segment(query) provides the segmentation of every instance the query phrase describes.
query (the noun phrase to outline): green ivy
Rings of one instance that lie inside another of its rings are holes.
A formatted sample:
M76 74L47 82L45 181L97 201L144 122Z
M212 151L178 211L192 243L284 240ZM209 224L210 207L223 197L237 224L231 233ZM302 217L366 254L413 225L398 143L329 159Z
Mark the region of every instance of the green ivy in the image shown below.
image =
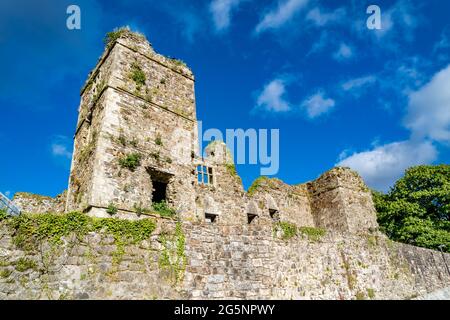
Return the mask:
M175 284L182 280L186 268L187 260L185 254L185 242L186 242L184 233L182 229L181 223L177 222L174 234L163 233L160 235L159 240L163 247L159 260L159 268L165 269L169 271L171 275L173 280L173 284Z
M152 219L144 219L135 221L125 220L114 218L98 218L90 217L85 214L77 212L63 214L54 214L50 213L34 215L28 214L23 214L17 217L10 217L6 221L13 230L13 242L20 248L26 250L36 250L40 241L47 241L51 244L55 245L59 245L63 243L62 238L74 234L80 240L90 232L100 232L113 236L115 242L118 247L122 247L126 244L135 244L149 238L156 227L156 222Z

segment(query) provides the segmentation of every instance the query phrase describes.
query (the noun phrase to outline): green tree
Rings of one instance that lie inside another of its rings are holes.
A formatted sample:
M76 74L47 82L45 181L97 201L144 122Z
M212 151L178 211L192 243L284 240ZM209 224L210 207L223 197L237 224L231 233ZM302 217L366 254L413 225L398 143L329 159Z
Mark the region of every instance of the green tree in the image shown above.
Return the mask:
M437 166L419 166L408 169L403 177L397 181L393 188L386 195L373 190L373 198L378 214L378 221L382 230L393 240L433 249L438 249L442 244L444 251L450 252L450 165L439 165Z

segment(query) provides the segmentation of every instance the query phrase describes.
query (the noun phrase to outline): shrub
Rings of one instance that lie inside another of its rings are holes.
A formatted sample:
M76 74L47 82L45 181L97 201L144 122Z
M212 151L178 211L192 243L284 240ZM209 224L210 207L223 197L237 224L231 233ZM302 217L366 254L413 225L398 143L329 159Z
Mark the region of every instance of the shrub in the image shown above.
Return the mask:
M141 155L137 153L131 153L133 154L126 155L126 156L119 159L119 163L121 167L129 169L129 170L134 171L140 164Z
M282 232L282 239L287 240L292 238L296 236L297 234L298 229L296 225L288 222L278 222L275 226L275 230L281 230Z
M114 44L114 42L124 34L125 34L131 31L130 30L128 27L119 27L121 28L116 28L112 31L107 33L104 39L104 42L106 46L108 48Z
M325 235L326 231L323 229L311 227L300 227L299 230L302 234L305 234L308 238L309 239L313 241L318 241Z
M172 217L176 215L176 214L175 210L169 207L166 201L164 201L157 203L153 203L152 208L153 209L155 213L159 214L160 216L167 217Z
M141 68L137 63L133 63L131 67L132 70L130 75L131 79L135 82L138 88L139 91L140 89L140 87L144 86L146 81L146 77L144 72L143 72Z

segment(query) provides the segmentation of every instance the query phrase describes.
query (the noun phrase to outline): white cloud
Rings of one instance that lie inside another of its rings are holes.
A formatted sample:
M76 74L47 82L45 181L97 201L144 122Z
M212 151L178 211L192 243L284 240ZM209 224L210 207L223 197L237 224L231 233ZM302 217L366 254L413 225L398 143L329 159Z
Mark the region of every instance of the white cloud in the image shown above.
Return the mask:
M226 29L230 26L230 22L232 13L232 11L236 9L243 0L213 0L210 5L210 11L213 15L213 19L216 29L220 31Z
M333 58L339 61L341 61L349 59L354 56L354 49L350 46L344 43L341 43L338 50L334 53Z
M320 52L326 48L329 44L331 41L329 34L325 31L323 31L320 36L318 40L312 44L310 51L307 54L307 56Z
M448 25L443 31L440 37L440 40L435 44L433 49L433 53L435 53L440 50L444 50L450 48L450 28Z
M58 157L62 157L66 159L71 159L72 155L72 153L69 149L68 145L70 144L69 140L70 139L66 137L61 135L57 135L59 136L55 136L51 144L51 151L53 156Z
M370 76L366 76L353 79L347 81L341 84L341 88L345 91L349 91L353 94L357 96L361 94L363 90L377 82L377 77L372 75L368 75Z
M279 2L277 8L270 11L265 15L256 27L255 31L258 33L265 31L269 29L275 29L280 27L290 20L308 4L309 0L284 0Z
M346 10L343 8L336 9L335 11L331 12L323 12L318 6L310 11L309 12L306 17L306 20L309 21L313 22L316 26L321 27L322 27L331 23L336 23L340 22L344 19L346 14Z
M280 79L275 79L266 85L260 94L257 99L257 108L266 110L264 111L279 112L285 112L291 110L288 101L284 97L286 89L285 88L285 84L284 80Z
M330 111L335 105L335 100L328 98L326 98L323 92L320 91L315 94L311 96L304 101L301 106L306 109L308 117L311 119L317 118L317 117Z
M10 198L11 194L11 191L7 190L9 191L5 191L4 195L9 198Z
M406 115L404 119L404 124L411 132L411 137L408 141L395 142L380 146L375 146L372 150L356 153L350 156L345 152L341 153L340 160L337 165L350 167L358 171L363 177L368 185L378 190L385 191L397 180L401 177L405 170L409 167L424 164L430 164L437 160L438 154L437 150L433 143L437 142L450 144L450 65L435 74L429 82L418 89L408 94L409 101Z
M429 138L435 141L450 143L450 65L435 75L434 75L431 81L416 91L409 94L409 98L408 111L404 121L405 126L410 129L414 138Z
M412 166L433 163L437 158L437 151L430 141L421 142L403 141L401 142L396 142L376 147L374 149L354 154L343 159L336 165L340 166L349 167L357 171L363 178L368 185L373 188L382 191L388 191L389 187L393 185L395 181L401 177L406 169Z

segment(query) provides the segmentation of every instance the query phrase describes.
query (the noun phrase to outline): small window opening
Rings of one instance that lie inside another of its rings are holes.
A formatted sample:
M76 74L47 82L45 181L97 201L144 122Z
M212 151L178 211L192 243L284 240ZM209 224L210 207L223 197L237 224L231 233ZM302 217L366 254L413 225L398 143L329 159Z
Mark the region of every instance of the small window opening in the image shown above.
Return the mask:
M217 215L208 213L205 213L205 221L208 223L213 223L217 222Z
M248 224L250 224L254 221L257 216L257 215L249 213L247 214L248 220Z
M278 220L279 218L279 211L275 209L269 209L269 213L271 218L274 220Z
M212 168L201 165L198 165L196 169L197 179L198 184L211 185L213 184L213 172Z

